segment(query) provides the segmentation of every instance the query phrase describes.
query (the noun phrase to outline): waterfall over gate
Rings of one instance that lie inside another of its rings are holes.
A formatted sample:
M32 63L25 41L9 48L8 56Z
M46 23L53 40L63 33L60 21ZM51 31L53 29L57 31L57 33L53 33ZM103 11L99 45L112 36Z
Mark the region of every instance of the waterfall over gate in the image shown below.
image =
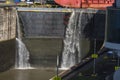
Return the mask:
M16 38L17 45L17 49L16 60L15 68L20 69L29 69L30 67L30 65L28 61L29 61L29 52L26 47L25 45L20 39Z
M97 25L99 24L95 25L94 23L99 23L99 22L101 18L100 16L99 19L97 15L93 15L95 14L99 11L97 10L91 10L75 9L67 10L61 9L55 8L57 9L47 8L43 9L43 8L20 8L19 11L19 15L21 23L22 39L23 41L27 46L30 52L30 62L31 66L37 67L38 66L46 66L47 64L47 68L49 63L50 65L48 66L56 66L56 54L57 54L61 53L61 49L62 51L62 57L61 54L59 59L61 59L60 64L62 68L68 68L80 62L82 58L84 58L88 53L89 55L89 51L92 51L92 46L93 44L91 39L92 39L95 37L101 37L104 35L99 34L100 32L102 28L101 29L101 24ZM64 24L69 20L67 18L66 20L66 15L68 15L71 14L68 25ZM64 39L64 47L62 48L63 44L62 43L63 37ZM34 10L37 10L37 12L34 12ZM33 13L32 11L31 9L33 9ZM101 32L102 34L103 33L104 31ZM66 34L64 37L64 33ZM31 10L31 12L28 11ZM72 11L72 15L71 13Z
M21 31L19 23L19 18L17 14L17 31L16 29L17 33L16 31L17 35L16 42L17 45L16 48L17 46L16 50L17 48L16 53L16 57L15 68L18 69L29 69L30 68L29 59L29 52L26 47L24 43L22 41L21 37L21 33L20 29Z
M42 11L46 9L38 8L38 12L34 12L21 11L18 13L21 23L22 39L22 40L25 44L29 50L30 52L30 64L32 67L41 68L52 67L56 67L56 54L62 53L61 52L62 44L62 40L64 36L65 28L64 21L64 17L66 13L64 12L55 11L60 9L58 9L50 8L46 8L47 11ZM39 10L43 10L41 11L39 13ZM51 11L49 13L49 10L53 10Z
M64 41L64 47L62 55L62 61L61 68L68 68L72 66L81 61L80 45L80 41L81 27L81 19L83 11L80 12L80 14L74 11L73 11L70 17L70 18L67 29L66 30L66 35Z

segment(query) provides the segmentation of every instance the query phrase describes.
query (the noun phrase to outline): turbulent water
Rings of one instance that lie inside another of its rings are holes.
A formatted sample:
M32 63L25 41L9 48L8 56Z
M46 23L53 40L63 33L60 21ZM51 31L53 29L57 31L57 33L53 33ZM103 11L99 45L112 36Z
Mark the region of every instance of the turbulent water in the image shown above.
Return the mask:
M16 51L16 57L15 68L18 69L26 69L30 68L29 59L29 52L26 47L24 43L22 42L21 35L21 31L20 30L19 19L17 15L17 37L19 38L16 38L16 44L17 42L16 48L17 46Z
M80 45L80 41L81 27L81 19L83 11L80 12L80 13L73 11L70 17L68 26L66 30L66 35L64 41L64 47L62 55L62 59L61 68L68 68L72 66L81 61Z
M29 59L29 52L26 47L25 45L20 39L16 38L17 44L18 45L17 48L16 63L15 67L19 69L26 69L30 68Z

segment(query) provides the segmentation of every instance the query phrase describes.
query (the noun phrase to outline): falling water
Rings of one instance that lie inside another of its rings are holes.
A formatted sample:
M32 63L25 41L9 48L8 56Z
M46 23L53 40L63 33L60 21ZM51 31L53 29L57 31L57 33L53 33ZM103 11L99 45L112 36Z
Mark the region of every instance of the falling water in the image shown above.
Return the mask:
M29 61L29 52L26 47L25 45L20 39L16 38L17 44L17 50L16 63L15 67L19 69L26 69L30 68L30 65L28 61Z
M17 48L16 53L16 57L15 68L20 69L26 69L30 68L29 59L29 52L26 47L24 43L22 41L21 37L21 33L20 28L18 14L17 17L17 35L18 39L17 37L16 40L17 45L16 48L17 46L16 50Z
M73 11L70 17L68 26L66 30L66 35L64 41L64 47L62 55L62 59L61 68L68 68L72 66L81 61L80 46L80 41L81 27L81 21L82 13L83 11L80 12L80 13Z

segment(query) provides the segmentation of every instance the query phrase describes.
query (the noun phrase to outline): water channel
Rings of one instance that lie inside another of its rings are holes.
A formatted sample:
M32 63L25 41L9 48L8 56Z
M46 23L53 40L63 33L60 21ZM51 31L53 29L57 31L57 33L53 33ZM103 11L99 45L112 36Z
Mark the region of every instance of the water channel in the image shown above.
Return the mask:
M95 14L89 13L82 14L84 13L82 12L86 10L80 11L78 9L78 13L74 12L70 15L71 14L70 13L56 12L40 12L42 13L34 12L19 12L19 22L22 24L18 24L18 21L17 23L17 29L21 30L21 33L16 33L21 35L19 37L22 36L20 40L18 38L15 40L15 44L17 42L15 49L17 49L16 56L12 58L15 58L14 62L18 61L17 66L13 65L14 66L10 69L4 72L0 73L0 80L48 80L52 77L56 75L57 55L59 55L59 61L61 66L59 67L66 67L68 68L81 61L81 59L85 57L92 49L93 46L92 39L97 36L102 36L98 34L96 35L93 34L98 31L96 31L96 26L97 26L101 28L100 24L99 26L97 25L93 25L92 21L94 21L96 19L101 19L100 17L98 18L93 18L93 15ZM66 26L65 22L66 20L64 19L65 17L69 17L71 18L67 20L68 23ZM91 31L87 31L90 29L87 27L91 27ZM103 20L104 18L104 16L100 14L102 17ZM90 32L93 31L92 34L89 35ZM83 33L87 34L85 35L82 36ZM31 69L29 68L27 68L27 66L31 67ZM96 20L96 23L100 22L98 21ZM21 29L19 28L18 28L20 25ZM25 63L22 62L27 62L27 64ZM22 67L22 69L18 68L21 67ZM10 46L6 47L9 48ZM68 14L69 14L69 15L65 15ZM26 52L27 54L24 53Z

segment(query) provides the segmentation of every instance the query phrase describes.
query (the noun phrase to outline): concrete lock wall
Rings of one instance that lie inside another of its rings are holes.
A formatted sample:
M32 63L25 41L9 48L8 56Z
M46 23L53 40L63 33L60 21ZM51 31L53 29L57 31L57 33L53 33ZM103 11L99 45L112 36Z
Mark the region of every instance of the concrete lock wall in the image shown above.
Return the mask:
M47 37L63 38L64 36L65 28L64 21L64 17L65 13L61 12L19 12L19 17L22 23L23 29L22 28L23 34L23 36L27 38L36 38L45 37L49 38Z
M64 17L65 13L59 12L19 12L19 17L21 22L21 26L22 30L21 28L23 34L22 37L23 41L26 45L28 49L30 52L30 60L31 66L38 67L54 67L56 66L57 54L60 54L62 50L63 44L62 46L63 42L63 41L65 30Z
M63 50L63 41L65 34L65 28L67 27L64 23L64 16L69 13L61 12L55 12L55 9L52 13L52 11L49 12L50 8L48 11L44 12L44 8L43 11L34 11L36 12L28 11L24 11L19 12L19 16L21 23L22 37L23 41L26 45L28 49L30 52L30 62L32 66L47 67L55 67L56 65L56 59L57 54L61 55ZM102 11L99 12L99 11L94 12L94 10L84 10L87 11L83 13L82 20L82 26L81 28L83 33L82 35L84 36L82 40L81 38L81 48L82 58L86 56L89 52L90 53L92 54L94 50L93 51L94 45L94 39L96 39L98 40L97 45L98 51L101 46L103 39L104 41L104 36L105 18L105 12L102 13Z
M15 58L15 40L16 26L16 9L12 8L0 8L0 71L3 71L8 69L13 66L14 66Z
M12 8L7 9L3 8L0 8L0 41L3 41L15 38L16 28L16 10Z
M25 11L21 12L18 11L19 16L20 20L20 24L22 35L22 39L25 44L30 52L30 62L32 66L47 67L55 67L56 65L56 55L62 53L63 45L63 39L65 35L65 30L66 26L64 23L64 16L67 14L64 12L50 12L52 13L44 12L23 12ZM8 69L12 66L14 66L15 58L15 45L16 25L16 9L12 8L8 9L1 8L0 15L1 19L0 17L1 24L0 22L0 66L0 71L3 71ZM93 46L93 42L88 40L88 39L96 37L97 38L99 36L101 37L101 35L92 35L94 36L88 35L91 34L95 34L97 32L98 28L97 27L99 26L99 33L103 33L102 34L103 37L104 32L103 31L104 26L103 24L105 24L104 21L104 17L106 16L99 16L99 18L94 18L94 23L96 23L100 24L100 25L93 26L92 18L89 19L87 16L83 16L83 24L84 22L82 29L87 32L85 35L86 39L84 40L83 38L83 44L82 42L83 48L85 44L88 47L87 52L92 46L88 44L92 44ZM85 47L83 51L84 52L85 52L86 54ZM102 22L100 23L99 23L99 19ZM86 14L89 15L89 13ZM102 24L102 28L101 25L101 23ZM85 56L84 53L83 56ZM104 15L106 14L101 14ZM99 39L101 40L101 38Z

